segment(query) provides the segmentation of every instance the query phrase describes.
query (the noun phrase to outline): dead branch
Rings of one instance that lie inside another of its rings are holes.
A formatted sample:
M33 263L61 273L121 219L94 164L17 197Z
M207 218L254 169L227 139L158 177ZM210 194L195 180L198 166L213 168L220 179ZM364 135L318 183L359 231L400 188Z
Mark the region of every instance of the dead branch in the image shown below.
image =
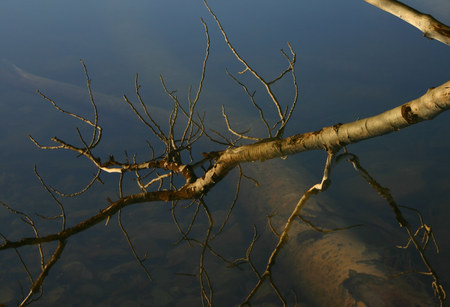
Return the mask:
M202 20L206 37L206 48L199 83L193 99L191 94L192 88L188 89L187 102L184 106L174 90L170 91L161 75L162 88L171 100L172 108L168 116L167 131L154 118L142 98L137 73L135 80L135 91L141 111L124 95L125 101L140 120L164 146L163 152L157 156L150 144L151 159L138 163L136 156L120 161L111 155L105 159L95 155L93 151L100 143L103 129L99 126L97 109L91 88L91 82L85 64L81 60L95 119L90 121L84 117L62 109L52 100L40 92L37 92L59 111L75 118L92 127L92 135L89 140L77 129L80 145L74 145L57 137L50 138L57 146L43 146L30 136L31 141L39 148L50 150L61 149L75 152L84 157L96 168L97 172L89 184L78 192L70 194L62 193L47 185L36 171L38 178L60 208L62 221L61 230L57 233L40 235L32 220L26 215L2 203L5 208L18 215L24 216L24 221L34 229L35 236L12 241L2 235L0 250L15 249L32 284L21 305L29 303L41 288L45 277L63 252L67 239L100 223L117 213L120 226L133 254L150 279L150 275L144 264L145 257L139 257L121 220L121 210L129 205L159 201L172 202L171 214L183 241L200 246L198 273L194 275L199 279L201 300L204 306L212 306L214 301L213 285L206 266L207 251L230 266L238 266L247 262L257 277L257 282L243 302L248 305L263 283L268 282L284 306L287 302L272 276L272 269L280 252L288 241L289 234L295 219L300 218L315 230L325 232L301 216L301 211L311 196L327 189L335 153L347 145L390 133L423 121L432 119L450 108L450 81L431 89L421 97L378 115L345 124L338 124L315 131L283 138L284 131L293 114L298 98L298 87L295 71L296 55L289 43L290 55L281 50L288 63L288 67L270 81L266 81L237 51L231 43L218 18L204 0L205 5L217 24L228 46L238 61L244 65L242 73L249 72L262 84L271 100L278 116L276 123L271 127L255 97L245 85L228 72L230 77L243 88L259 115L268 132L268 137L262 140L232 129L224 108L223 113L228 130L232 134L229 138L218 132L213 131L221 140L216 140L206 133L202 117L196 113L196 107L201 96L209 54L210 42L207 24ZM247 249L245 257L230 261L221 256L210 244L223 230L238 199L242 177L246 177L239 166L243 163L266 160L317 149L329 152L321 182L313 186L303 194L282 228L277 231L269 221L269 225L278 240L268 259L262 275L251 261L251 254L258 237L255 226L253 239ZM67 228L64 207L52 192L62 196L76 196L88 190L103 172L120 174L118 185L119 197L116 201L108 199L108 205L96 214L73 226ZM381 186L363 169L354 155L344 154L354 166L391 206L399 223L408 232L409 240L404 248L413 244L419 253L433 280L432 286L442 305L446 297L444 289L424 253L430 238L437 244L430 226L424 223L420 214L421 226L414 232L387 188ZM239 177L234 197L226 217L216 233L212 234L214 223L213 217L203 197L235 167L239 167ZM35 244L39 249L41 260L41 272L35 281L18 252L17 248ZM271 86L291 73L295 94L289 106L283 106L275 95ZM203 157L196 161L193 157L192 147L205 134L213 143L228 146L220 150L202 153ZM186 229L181 226L175 213L178 200L192 200L188 206L197 205ZM126 195L123 190L123 177L130 172L135 172L137 184L142 192ZM203 239L191 238L191 231L202 211L208 221ZM448 38L449 29L433 22L434 31L423 30L426 36L437 39L436 31ZM42 250L42 244L55 241L59 242L49 261L45 261ZM386 0L382 1L365 0L370 3L380 2L384 6L399 2ZM418 242L417 237L421 230L425 232L422 245ZM240 140L251 140L257 142L243 146ZM413 12L412 20L424 17ZM402 12L412 12L400 4ZM351 227L337 228L331 231L347 229ZM177 174L183 177L178 181ZM410 18L404 19L411 23Z
M177 163L163 160L153 161L137 164L128 164L115 161L112 156L108 162L102 164L98 158L92 156L81 148L67 144L60 140L53 138L65 148L81 153L92 161L100 168L109 172L122 172L130 170L157 168L168 170L181 174L185 177L186 183L183 187L173 190L165 190L139 193L124 197L114 202L95 216L59 234L48 236L43 242L65 239L70 234L78 232L91 227L124 207L135 203L189 199L196 199L205 194L230 172L237 164L259 160L261 161L289 155L308 150L327 149L332 149L336 150L346 145L393 132L425 120L430 120L450 108L450 81L440 86L429 90L424 96L378 115L353 122L323 128L318 131L295 135L284 139L270 139L255 143L225 150L214 154L215 164L197 179L190 165L181 165ZM39 243L33 238L24 238L21 243L11 242L0 245L0 249L18 247L18 246ZM109 168L110 165L118 165L120 168Z
M412 8L401 2L394 0L363 0L405 21L423 32L423 36L430 39L434 39L450 46L450 27L440 22L430 15L422 13Z
M255 161L262 161L270 159L294 154L309 150L328 149L338 149L350 144L391 133L426 120L430 120L450 108L450 80L440 86L430 89L421 97L378 115L358 120L353 122L326 127L316 131L296 135L282 139L276 138L263 140L263 141L248 145L244 145L237 148L228 149L220 154L220 158L216 160L216 165L223 163L239 163Z
M221 23L208 4L206 0L203 0L204 3L209 12L216 22L222 34L227 45L238 61L244 65L245 69L240 74L244 73L247 71L251 72L256 79L259 80L266 90L267 94L271 99L277 111L279 118L279 120L276 125L281 124L275 134L276 137L282 137L285 128L295 108L298 98L298 86L296 80L294 67L296 60L296 55L289 43L288 44L292 57L292 59L289 58L283 50L282 51L283 56L287 59L289 63L288 68L277 77L271 81L267 81L249 65L247 61L239 54L230 41L227 34L221 24ZM288 71L291 71L293 78L293 82L295 90L295 95L288 114L283 109L271 86L282 78ZM268 137L272 137L271 132Z

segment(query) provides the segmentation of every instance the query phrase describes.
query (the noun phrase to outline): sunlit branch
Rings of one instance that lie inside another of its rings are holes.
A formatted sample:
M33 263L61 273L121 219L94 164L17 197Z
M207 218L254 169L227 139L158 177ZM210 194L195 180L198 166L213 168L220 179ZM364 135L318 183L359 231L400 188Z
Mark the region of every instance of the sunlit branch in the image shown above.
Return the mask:
M430 120L442 113L450 108L450 81L437 87L430 89L423 96L395 108L374 116L348 123L325 127L317 131L299 134L282 139L277 138L267 139L253 144L240 146L236 148L231 148L221 152L216 164L228 162L240 163L254 161L262 161L270 159L294 154L309 150L338 149L350 144L391 133L426 120Z
M244 72L248 70L253 74L255 78L257 78L266 89L267 93L271 99L278 113L280 119L282 123L282 126L284 126L286 120L282 111L281 105L273 92L271 88L269 83L263 79L261 75L256 72L239 54L233 46L229 40L227 34L223 28L218 18L214 13L205 0L204 3L210 13L213 17L217 24L223 36L226 43L237 59L243 64L245 68Z
M210 39L207 25L202 18L201 21L204 27L206 38L206 45L205 56L203 62L201 75L197 91L194 100L191 100L190 91L188 96L189 106L188 122L187 121L186 127L181 138L181 147L184 142L189 129L192 129L193 127L192 123L194 114L195 107L200 97L202 91L204 79L206 74L206 65L209 57L210 43Z
M292 115L298 100L299 95L299 91L295 70L296 55L292 47L288 41L288 46L292 56L292 61L289 57L284 51L285 50L281 50L282 53L288 61L289 63L289 70L291 71L294 88L295 91L292 103L289 112L285 117L285 121L280 127L277 133L277 137L282 136L283 133L286 125L289 121Z
M228 75L246 92L267 130L267 138L263 139L246 135L248 131L240 133L233 129L223 107L222 112L230 135L226 137L220 131L210 130L220 138L216 139L206 133L204 118L195 111L203 89L210 49L210 39L207 24L201 19L206 37L205 53L198 87L192 96L192 87L188 88L187 104L180 100L175 91L167 89L163 76L159 76L164 92L171 98L172 107L167 116L167 123L164 131L142 99L137 74L135 80L135 88L139 109L124 94L124 99L138 118L165 146L159 156L155 157L153 146L149 145L152 159L138 162L135 154L131 160L126 156L125 162L118 161L112 155L103 160L94 154L94 150L101 140L102 130L98 122L98 112L91 86L91 82L85 64L81 60L94 116L93 121L61 108L52 100L39 91L39 95L49 102L59 111L93 127L92 136L90 140L77 129L80 145L73 145L57 137L51 139L57 146L43 146L30 136L31 141L40 149L63 149L75 152L84 157L94 165L98 172L85 187L76 193L64 194L47 185L35 169L37 176L43 186L59 206L61 213L55 218L62 218L61 231L42 236L29 216L1 203L8 210L21 217L34 230L34 237L25 237L13 242L1 234L0 250L14 249L31 283L28 294L24 296L21 306L30 303L35 299L39 290L42 295L42 284L49 271L60 257L69 238L96 225L117 213L119 225L135 258L150 280L151 275L144 264L146 257L139 257L131 239L122 222L121 210L130 205L141 203L172 202L171 214L181 236L177 243L185 241L191 246L196 245L200 246L198 273L194 275L199 279L201 301L204 306L212 306L214 302L213 280L207 269L208 252L230 266L249 265L258 280L243 303L250 305L250 301L265 283L271 286L283 305L287 303L272 274L273 267L288 239L294 221L300 218L314 230L324 232L348 229L359 225L325 230L316 226L301 215L301 211L311 196L327 189L333 160L333 153L347 145L396 131L425 120L429 120L450 108L450 81L430 90L421 97L378 115L353 122L325 127L316 131L297 134L283 139L284 129L292 116L299 97L299 90L295 71L296 55L292 47L288 42L290 55L281 49L282 56L288 61L288 67L270 81L266 81L237 51L231 43L218 18L204 0L205 5L217 24L229 49L244 68L241 73L250 72L264 87L274 106L278 116L275 123L269 123L263 110L247 87L227 71ZM248 247L244 257L229 261L213 248L212 241L219 237L228 222L240 194L242 177L257 182L243 173L241 167L242 163L267 160L299 153L308 150L325 150L329 153L321 182L311 187L300 199L281 229L276 229L268 216L268 225L278 240L268 259L263 274L258 271L251 258L258 236L255 225L253 238ZM64 207L55 194L72 197L88 191L103 172L120 174L118 183L119 199L111 201L96 214L71 227L66 227L66 215ZM420 226L414 231L399 209L388 189L378 184L361 166L355 156L346 154L354 166L391 206L400 225L406 229L409 239L404 248L414 245L428 270L420 273L434 277L432 285L442 305L447 296L438 277L425 256L425 250L431 238L439 251L431 226L425 223L419 212ZM402 18L421 29L427 37L434 38L448 44L449 28L433 19L393 0L365 0L370 3L381 6L391 13ZM214 219L203 197L236 167L240 170L235 193L223 222L213 235ZM40 257L40 274L35 280L17 248L36 244ZM290 73L295 92L289 105L281 104L271 87ZM204 135L215 145L222 145L216 151L204 152L198 161L192 146ZM123 184L124 175L131 171L135 172L137 185L143 192L126 195ZM188 223L182 223L178 209L178 200L189 200L188 205L181 209L195 209L192 215L185 214ZM59 242L49 261L44 260L43 243ZM200 239L195 237L194 227L201 221L203 211L208 222ZM252 140L256 143L241 146L241 140ZM418 238L423 229L422 243ZM404 12L413 15L404 18ZM394 10L386 9L390 4ZM183 177L178 181L177 174Z
M243 88L247 95L250 99L253 105L257 110L259 113L261 120L266 127L268 133L268 137L272 137L272 130L264 116L263 110L262 109L256 102L254 97L256 92L250 93L246 85L241 82L235 77L227 70L226 71L230 78ZM228 121L226 118L227 122L227 126L229 126ZM281 78L284 74L280 77Z
M210 190L213 186L228 174L237 164L260 160L265 160L297 153L308 150L331 148L337 149L348 144L392 132L419 122L423 120L430 120L450 107L450 81L429 91L424 96L379 115L359 120L355 122L323 128L319 131L296 135L283 139L270 139L252 144L229 149L219 152L211 152L206 155L214 157L215 163L202 177L195 179L192 169L185 165L163 161L151 161L137 165L123 165L123 169L118 167L117 172L121 172L125 169L135 170L141 168L161 168L178 172L184 175L188 183L179 190L173 190L133 194L114 203L103 211L107 215L111 215L124 206L136 203L161 200L166 201L180 199L191 199L199 197ZM84 150L69 146L63 142L54 138L63 145L82 154ZM101 216L94 216L88 224L98 220ZM111 165L118 163L112 160ZM95 163L101 164L94 159Z
M394 0L365 0L366 2L371 4L399 18L412 25L421 31L425 37L439 41L450 46L450 27L440 22L430 15L422 13L412 8L401 2Z
M85 148L90 148L95 147L96 144L100 141L101 135L101 129L99 129L99 135L97 141L96 138L97 131L98 125L98 113L96 104L94 100L93 95L91 88L91 81L88 74L86 66L83 60L80 60L81 63L83 68L86 80L86 85L87 87L90 100L93 107L94 113L94 120L93 133L92 138L90 144Z
M143 189L147 189L150 186L156 182L162 182L163 179L168 178L169 178L171 174L169 173L165 173L167 174L159 175L151 180L147 183L145 185L141 185L142 190Z
M222 104L222 114L225 120L228 130L228 131L237 136L241 139L247 139L252 140L261 141L262 139L254 137L248 136L245 134L249 131L248 130L240 133L233 130L230 125L228 118L225 111L225 108Z
M92 92L90 85L90 81L85 64L82 60L80 60L82 64L84 71L87 84L88 94L89 92L90 101L93 107L94 111L94 123L91 121L81 116L69 111L67 111L59 107L54 100L51 99L42 93L41 91L37 90L37 93L43 98L48 101L59 111L63 113L73 117L93 127L92 140L87 148L94 148L100 142L102 135L102 128L98 124L98 114L96 104ZM36 144L38 143L30 136L29 136L32 141ZM55 149L53 148L45 148L48 149ZM97 133L98 130L98 135Z

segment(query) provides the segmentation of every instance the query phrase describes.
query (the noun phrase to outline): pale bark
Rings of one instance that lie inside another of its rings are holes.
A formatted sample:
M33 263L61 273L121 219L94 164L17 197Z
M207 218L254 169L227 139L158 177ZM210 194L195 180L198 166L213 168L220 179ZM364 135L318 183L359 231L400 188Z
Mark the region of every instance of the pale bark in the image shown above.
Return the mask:
M186 171L186 167L173 165L171 169L184 175L187 183L178 190L164 190L139 193L124 197L114 202L94 216L81 223L56 234L38 238L25 238L15 242L7 240L0 245L0 250L22 246L65 239L76 233L80 232L95 225L113 215L119 210L132 204L146 202L178 200L199 198L206 193L231 171L237 164L255 161L262 161L294 154L310 150L322 150L335 151L347 145L393 132L423 121L432 119L441 113L450 108L450 80L440 86L429 90L421 97L378 115L353 122L326 127L317 131L294 135L283 139L273 138L251 144L228 149L220 152L211 152L205 155L217 162L201 177L196 179L191 170ZM168 164L162 167L167 168Z
M23 302L28 303L30 298L41 285L43 280L62 252L67 239L109 218L119 212L119 224L121 209L135 203L192 199L197 200L204 210L209 222L204 241L199 242L202 247L200 259L199 276L201 287L201 297L204 304L212 305L212 292L206 293L211 284L204 268L204 257L212 237L213 220L203 200L203 196L233 169L242 163L267 160L311 150L325 150L330 153L323 180L305 193L289 216L279 235L279 240L269 259L264 274L259 274L250 261L251 248L256 240L252 241L246 260L260 279L245 301L248 302L267 279L281 301L286 303L273 280L271 270L282 247L288 243L289 233L299 233L294 223L308 197L328 184L328 172L331 167L331 155L347 145L393 132L425 120L430 120L450 108L450 81L430 90L419 98L375 116L344 124L338 124L315 131L282 138L284 128L292 115L298 98L298 89L294 68L296 56L289 44L292 59L282 51L290 66L272 81L265 81L234 49L220 23L205 1L206 6L216 21L229 47L238 60L246 67L244 71L250 71L265 87L277 110L280 122L271 128L247 88L232 76L239 85L243 86L267 128L269 137L252 144L239 146L237 141L226 142L230 147L226 150L203 153L204 159L197 162L183 163L180 152L191 154L191 147L205 132L202 118L195 119L195 106L201 93L209 51L208 29L204 23L207 40L206 55L203 63L201 79L194 100L188 95L188 108L183 109L174 91L168 90L161 78L164 90L173 101L174 106L169 117L169 132L164 132L156 122L141 99L137 75L135 80L136 94L144 111L138 111L125 95L125 100L139 118L166 147L164 155L142 163L132 162L119 162L112 156L104 163L92 153L101 139L102 131L98 124L98 115L86 69L83 62L90 99L94 109L94 121L63 110L52 100L40 93L42 97L50 101L57 110L75 117L93 128L91 141L87 142L77 129L82 146L74 146L56 137L52 139L58 146L42 146L30 136L31 140L41 149L64 149L73 151L88 158L97 168L98 172L86 188L70 195L64 195L42 184L53 197L52 191L64 196L74 196L85 192L99 176L101 171L121 174L119 181L119 200L110 201L107 207L76 225L66 229L64 207L54 198L61 207L62 229L59 233L10 241L4 237L0 245L0 250L55 241L59 241L59 245L35 282ZM395 0L364 0L402 19L420 29L426 37L438 40L450 46L450 28L436 20L432 16L423 14ZM338 254L340 259L352 258L358 265L364 258L349 247L356 241L346 236L335 235L332 239L315 242L312 248L314 255L307 254L308 249L297 243L291 255L303 254L302 264L308 263L305 259L314 259L310 264L313 276L326 276L329 272L320 271L321 262L317 258L331 263L325 256L331 254L327 249L321 257L316 257L319 244L332 242L342 244L350 242L343 253ZM376 276L383 275L370 265L362 267L361 273L351 266L351 271L337 263L334 270L336 279L327 279L323 284L325 291L336 288L337 294L332 294L333 299L347 287L343 282L351 280L352 275L346 271ZM292 73L295 92L291 106L284 111L271 89L271 85L288 73ZM138 183L143 192L125 196L122 192L123 173L135 171ZM29 82L47 82L48 80L31 75L13 66L12 73ZM140 170L163 170L166 174L158 174L146 184L141 184ZM434 277L433 285L442 304L445 299L445 293L431 266L424 260ZM185 117L186 122L181 137L174 137L174 129L178 114ZM231 127L223 110L228 130L240 139L257 139L235 132ZM183 186L173 184L172 178L174 174L182 175L186 181ZM149 276L141 258L137 256L126 232L120 224L137 260ZM203 171L198 178L195 170L209 162L210 168ZM161 181L157 190L147 191L148 186ZM306 283L315 282L314 278L304 274ZM170 180L170 185L162 185L163 178ZM189 240L175 219L184 239ZM409 235L412 241L416 235L408 228ZM342 296L343 300L339 305L345 305L348 296ZM397 219L402 227L408 227L407 223ZM278 127L276 133L272 134L273 127ZM376 292L371 288L368 292ZM353 304L353 296L349 299ZM336 256L332 246L331 251Z
M369 3L401 19L412 25L421 31L425 37L439 41L450 46L450 27L440 22L430 15L422 13L396 0L365 0L365 2Z
M439 87L430 89L421 97L378 115L362 119L354 122L326 127L317 131L294 135L283 139L275 138L268 139L248 145L241 146L218 152L211 152L205 155L217 162L201 177L194 180L194 176L185 176L188 183L178 190L170 191L145 192L126 197L109 207L121 207L134 203L162 200L191 199L198 198L205 194L231 170L240 163L266 160L298 153L310 150L319 150L336 151L347 145L393 132L425 120L430 120L450 108L450 80ZM178 171L182 174L184 167Z
M206 192L213 185L227 174L238 163L261 161L294 154L309 150L320 150L335 151L349 144L390 133L423 121L432 119L441 113L450 108L450 80L439 87L430 89L421 97L378 115L358 120L354 122L326 127L316 131L296 135L282 139L274 138L251 144L229 149L216 153L216 163L203 177L184 187L195 194Z
M414 100L375 116L362 119L347 124L338 124L315 131L296 135L282 139L278 138L272 138L251 144L228 149L224 151L207 154L215 157L216 163L203 176L188 184L178 191L174 192L170 199L195 198L206 193L232 169L238 164L255 161L261 161L290 155L310 150L319 150L336 151L347 145L375 137L387 134L426 120L430 120L450 108L450 80L439 87L429 89L426 94ZM142 193L145 202L146 193Z

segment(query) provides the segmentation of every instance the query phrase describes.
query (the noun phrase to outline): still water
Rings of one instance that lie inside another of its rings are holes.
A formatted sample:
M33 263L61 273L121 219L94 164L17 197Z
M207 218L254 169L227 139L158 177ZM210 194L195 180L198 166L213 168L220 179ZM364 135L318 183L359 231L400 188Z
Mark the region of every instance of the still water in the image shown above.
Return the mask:
M237 130L252 128L255 136L265 136L257 124L257 116L244 92L226 76L225 69L236 75L242 69L225 45L216 25L201 1L76 1L7 1L0 8L0 90L0 146L0 200L35 217L44 233L58 230L58 223L39 220L34 213L51 216L58 212L55 204L39 183L33 172L34 164L47 182L70 194L83 187L95 172L89 163L73 154L38 150L28 139L29 133L46 145L54 135L74 140L79 123L60 114L34 92L37 88L68 109L90 116L91 111L79 58L86 62L99 108L104 131L103 146L97 153L125 159L124 151L145 159L149 154L145 140L153 141L150 133L135 117L121 99L123 93L134 99L134 77L138 72L144 100L156 108L155 113L163 124L171 102L161 88L159 76L184 99L190 85L198 85L205 46L205 37L200 17L208 23L211 40L211 50L204 90L199 103L199 111L206 111L206 122L212 127L226 131L219 106L225 105ZM280 52L290 42L297 54L297 74L301 99L285 135L316 130L322 127L373 115L423 95L429 88L447 82L450 66L448 46L424 39L416 29L361 1L286 1L282 4L271 1L224 1L211 4L236 48L258 72L271 79L287 66ZM44 294L36 306L64 305L196 306L200 304L198 279L185 275L198 273L199 250L184 243L173 245L180 237L169 212L170 204L140 204L123 211L122 219L140 255L149 254L147 263L154 282L149 281L133 257L115 219L106 226L100 225L70 240L61 260L51 271L44 285ZM450 114L443 114L436 119L396 133L349 147L380 182L390 188L398 203L421 211L426 222L432 226L441 249L440 254L431 258L445 286L450 287L450 250L448 220L450 213L448 196L450 164L448 160ZM253 255L254 262L262 269L275 239L267 227L266 216L295 203L305 189L320 180L325 154L313 151L280 161L245 166L246 172L260 181L260 188L244 179L240 197L222 237L213 246L229 259L242 258L253 236L253 224L257 224L261 237ZM385 256L383 261L406 270L422 267L414 261L414 253L400 252L394 246L405 243L406 239L386 204L348 165L342 164L333 173L333 184L326 194L315 199L313 203L324 208L317 222L324 226L366 224L357 231L373 249ZM222 262L208 258L208 272L213 278L217 306L229 306L238 304L255 283L255 276L247 266L237 270L227 269ZM105 206L107 197L117 199L117 176L103 175L104 183L77 199L64 199L69 224L73 225ZM28 280L13 251L1 253L0 302L13 306L20 297L20 282L26 288ZM209 193L207 200L219 226L235 195L236 172ZM17 217L0 209L0 232L10 239L33 235ZM297 275L287 276L285 272L296 271L281 263L275 277L292 304L292 290L305 297ZM449 25L450 6L446 0L408 2ZM273 110L260 87L245 74L240 77L257 91L256 97L268 112ZM278 97L286 104L291 100L292 88L286 81L277 88ZM258 304L280 304L268 287L262 291ZM33 249L22 249L30 268L39 264ZM187 226L195 208L179 209L177 213ZM206 220L202 217L192 235L202 238ZM198 151L220 150L220 146L203 141ZM129 179L126 194L137 191ZM414 224L417 215L406 213ZM430 288L430 280L425 279L426 286Z

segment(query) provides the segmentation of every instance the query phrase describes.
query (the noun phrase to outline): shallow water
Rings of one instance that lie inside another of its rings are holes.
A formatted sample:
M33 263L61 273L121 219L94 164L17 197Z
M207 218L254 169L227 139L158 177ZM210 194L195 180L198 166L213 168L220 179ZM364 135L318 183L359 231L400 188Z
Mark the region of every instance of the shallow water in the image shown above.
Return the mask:
M209 25L212 43L206 83L200 105L211 125L225 127L220 116L220 105L226 104L236 131L251 128L255 135L262 136L263 132L245 94L224 73L225 67L235 74L242 69L225 47L220 34L201 2L167 1L161 4L138 1L132 5L117 1L64 4L50 0L24 6L7 0L0 13L2 47L0 57L5 59L0 70L0 130L0 200L30 214L56 215L58 209L33 174L34 164L46 181L68 192L75 191L87 183L95 170L75 154L39 150L26 138L29 133L47 145L54 135L75 139L77 123L61 115L35 93L37 87L65 107L90 116L91 108L86 94L84 77L78 58L86 61L95 95L99 98L100 119L105 131L104 147L97 153L124 158L124 149L143 158L149 154L145 142L151 135L126 107L121 98L124 93L133 99L135 73L139 72L145 101L159 108L158 119L169 109L170 101L161 89L158 77L162 73L169 87L185 98L188 86L197 84L204 50L204 34L199 18L203 17ZM297 53L297 71L300 88L300 103L286 134L315 130L324 126L372 115L420 96L429 88L448 81L448 47L425 39L413 28L364 3L337 4L331 0L311 3L291 3L289 8L267 1L237 3L229 2L212 4L237 49L263 74L274 76L286 65L279 51L289 40ZM149 282L133 257L114 218L107 227L102 224L70 240L61 260L52 270L44 286L44 296L35 305L142 305L166 306L199 304L199 287L197 278L174 273L198 273L199 250L184 243L174 246L179 237L168 210L171 205L158 203L138 205L123 211L123 220L140 254L149 253L148 268L155 281ZM349 146L349 150L359 155L363 164L380 183L390 188L398 203L421 210L426 222L432 226L442 252L431 260L448 288L450 279L450 243L445 240L450 234L447 222L449 211L447 192L450 187L448 153L449 113L392 135ZM251 181L244 180L242 195L222 236L214 240L214 245L228 260L242 257L253 236L253 224L257 225L261 236L254 253L254 261L262 268L275 239L266 225L266 215L292 203L309 186L320 180L325 155L314 151L279 162L247 165L247 172L266 184L265 200L258 199L262 194ZM366 224L357 234L385 255L387 263L421 268L413 253L400 254L394 246L405 243L406 238L387 205L348 165L341 164L334 170L331 189L313 201L329 209L315 221L331 228L337 220L343 225ZM248 267L229 269L213 257L208 257L208 269L213 278L217 306L232 306L241 301L255 283L255 277ZM117 176L101 176L105 182L78 200L65 200L70 226L106 206L106 197L117 198ZM21 292L15 280L27 285L27 278L13 251L1 254L0 301L12 306ZM218 226L222 221L233 198L237 173L233 173L206 197ZM0 232L10 238L33 235L30 229L23 230L23 222L0 209ZM280 266L275 279L285 288L290 302L295 278L287 277ZM279 305L269 288L262 290L257 303ZM282 101L290 102L291 84L283 83L276 91ZM263 90L248 80L267 114L274 109L264 102ZM436 1L427 9L445 18L446 2ZM23 249L27 263L38 265L33 249ZM195 207L178 211L186 227ZM39 221L43 232L58 230L58 224ZM193 234L202 237L206 226L204 215ZM219 150L218 146L202 142L199 151ZM417 221L417 215L405 212L411 222ZM128 193L135 191L128 182ZM272 207L263 207L263 200Z

